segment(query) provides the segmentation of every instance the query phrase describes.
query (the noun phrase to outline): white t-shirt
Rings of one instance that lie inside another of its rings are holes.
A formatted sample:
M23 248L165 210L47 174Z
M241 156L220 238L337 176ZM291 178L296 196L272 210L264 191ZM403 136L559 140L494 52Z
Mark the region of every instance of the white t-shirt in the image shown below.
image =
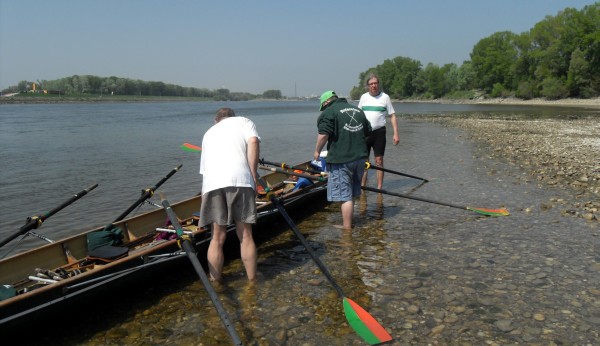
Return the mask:
M362 109L370 123L373 131L385 126L387 116L395 113L390 97L383 92L376 96L372 96L367 92L362 95L359 101L358 107Z
M250 120L244 117L235 116L223 119L218 123L212 126L205 134L202 141L202 150L200 162L200 172L203 176L202 185L202 194L221 188L232 186L235 187L250 187L255 188L253 179L247 158L247 142L252 137L256 137L260 140L254 123Z

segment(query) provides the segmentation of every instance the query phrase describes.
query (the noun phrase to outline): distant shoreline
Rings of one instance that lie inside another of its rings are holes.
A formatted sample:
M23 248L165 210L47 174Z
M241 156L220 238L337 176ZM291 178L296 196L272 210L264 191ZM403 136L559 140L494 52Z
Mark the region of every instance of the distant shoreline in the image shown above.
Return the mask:
M80 103L135 103L158 102L192 102L213 101L212 99L189 97L161 97L154 96L138 97L134 96L80 97L76 96L72 97L67 96L63 97L34 97L2 96L0 99L0 104L37 104ZM396 103L422 103L445 104L498 105L546 106L565 107L577 107L595 109L600 109L600 97L589 99L576 99L572 98L555 100L548 100L541 98L525 100L514 98L490 98L468 99L436 99L432 100L412 99L392 100ZM295 99L282 99L279 101L295 101ZM274 100L260 99L255 101L276 101Z

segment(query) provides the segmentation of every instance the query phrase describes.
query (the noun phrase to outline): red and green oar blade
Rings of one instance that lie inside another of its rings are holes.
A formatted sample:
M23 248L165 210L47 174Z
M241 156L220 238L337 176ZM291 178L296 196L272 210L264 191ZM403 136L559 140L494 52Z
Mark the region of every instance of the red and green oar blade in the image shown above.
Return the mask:
M344 296L343 300L344 312L349 324L362 339L371 345L374 345L386 342L392 340L392 336L366 311L360 306L352 300Z
M467 210L470 210L486 216L509 216L510 214L508 210L504 208L497 209L477 208L470 207L466 207Z
M201 152L202 148L198 146L188 143L184 143L179 147L182 149L189 152Z

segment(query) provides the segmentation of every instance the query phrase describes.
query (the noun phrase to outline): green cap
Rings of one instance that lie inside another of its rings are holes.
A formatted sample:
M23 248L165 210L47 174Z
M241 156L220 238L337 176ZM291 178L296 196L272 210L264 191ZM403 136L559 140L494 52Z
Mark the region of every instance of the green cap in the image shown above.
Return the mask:
M330 90L328 90L323 93L320 98L320 111L322 111L324 109L323 104L329 99L334 96L337 96L334 91Z

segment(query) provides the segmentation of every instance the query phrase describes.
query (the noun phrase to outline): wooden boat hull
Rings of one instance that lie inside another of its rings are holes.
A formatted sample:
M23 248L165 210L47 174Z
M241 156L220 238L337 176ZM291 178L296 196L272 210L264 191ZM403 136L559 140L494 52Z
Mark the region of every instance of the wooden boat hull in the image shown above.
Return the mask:
M39 324L48 324L65 305L80 304L90 307L95 303L101 305L101 295L119 288L128 280L133 278L137 281L156 272L170 268L185 259L185 255L179 248L176 240L156 240L157 230L165 227L167 216L162 207L153 211L123 220L114 224L123 230L125 246L129 247L128 253L125 257L106 262L88 257L87 235L91 232L102 230L104 226L4 259L0 261L0 284L5 285L9 284L19 292L16 296L0 301L0 333L14 332L32 323ZM313 185L292 192L288 192L292 186L283 182L290 177L280 172L266 174L263 178L269 186L275 189L282 186L281 201L289 212L293 212L296 208L319 202L325 203L326 182L315 181ZM200 209L201 197L195 196L171 205L176 214L181 218L183 227L192 231L192 239L200 258L205 258L210 236L210 230L196 227L192 215ZM253 228L261 230L261 237L268 233L271 223L280 216L275 206L265 198L257 199L258 222ZM37 268L43 269L43 273L69 273L64 278L48 284L35 277ZM227 231L233 231L234 227L229 227ZM235 231L228 234L235 235Z

